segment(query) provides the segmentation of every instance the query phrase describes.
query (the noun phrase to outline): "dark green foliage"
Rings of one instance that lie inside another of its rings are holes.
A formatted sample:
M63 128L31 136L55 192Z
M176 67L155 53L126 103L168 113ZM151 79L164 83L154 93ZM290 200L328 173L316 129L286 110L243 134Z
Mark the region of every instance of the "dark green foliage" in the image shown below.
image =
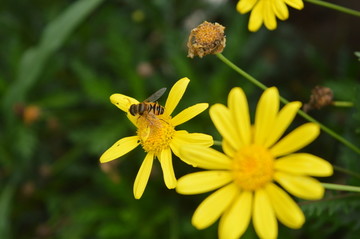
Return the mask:
M99 156L118 139L135 134L135 129L127 119L125 114L110 103L109 98L112 93L123 93L142 100L162 87L170 88L177 80L186 76L192 80L176 112L198 102L226 103L229 90L236 85L242 87L247 94L253 110L261 91L223 64L214 56L191 59L187 58L186 43L190 29L203 21L216 21L226 26L227 44L223 54L242 68L268 86L277 86L283 96L290 100L307 101L312 87L323 84L333 89L336 101L354 101L355 107L343 109L331 107L310 114L360 147L360 67L357 58L360 39L358 28L360 22L354 17L348 17L330 10L320 14L322 20L314 24L308 20L318 15L319 8L308 5L300 12L290 10L290 20L278 23L278 29L272 32L262 29L256 33L248 33L247 28L248 15L240 15L235 10L236 1L223 1L218 5L212 1L140 0L136 1L102 0L54 1L37 0L33 1L0 1L0 106L0 239L51 238L67 239L88 238L164 238L169 239L192 238L217 238L217 224L200 232L191 225L191 215L206 195L192 196L179 195L165 187L159 163L155 161L150 181L141 200L134 200L132 189L134 179L145 155L141 147L106 166L99 164ZM279 238L356 238L360 232L359 194L327 194L323 201L300 203L307 217L304 228L296 231L280 226ZM356 172L360 172L360 156L324 133L307 150L328 160L332 163ZM195 132L212 134L216 140L221 140L206 111L191 121L177 128ZM360 186L359 178L336 173L328 182L340 183ZM174 157L175 174L179 177L194 170ZM250 227L243 237L256 238L254 230ZM295 124L303 123L304 119L297 117ZM164 105L165 96L158 101ZM31 106L36 110L29 113ZM334 24L340 19L342 24Z

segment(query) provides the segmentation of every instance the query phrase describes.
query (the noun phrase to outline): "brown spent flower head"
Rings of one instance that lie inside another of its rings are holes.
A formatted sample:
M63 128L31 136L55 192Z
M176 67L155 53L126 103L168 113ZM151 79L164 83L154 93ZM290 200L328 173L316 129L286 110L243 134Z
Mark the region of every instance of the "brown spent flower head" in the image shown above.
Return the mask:
M30 106L26 106L23 113L23 120L26 125L30 125L39 119L41 115L41 110L39 106L33 105L28 105Z
M188 43L187 42L188 50L188 57L193 58L194 56L198 56L201 58L206 55L211 54L221 53L225 47L226 40L224 31L225 27L217 23L212 23L205 21L197 27L192 30L189 36Z
M313 109L320 109L328 105L331 105L333 102L333 92L330 88L321 86L315 86L312 90L310 97L310 99L308 103L304 105L303 110L306 112Z
M40 107L36 105L27 105L20 103L14 105L13 109L16 115L21 119L22 119L25 125L30 125L35 122L41 117L42 111Z

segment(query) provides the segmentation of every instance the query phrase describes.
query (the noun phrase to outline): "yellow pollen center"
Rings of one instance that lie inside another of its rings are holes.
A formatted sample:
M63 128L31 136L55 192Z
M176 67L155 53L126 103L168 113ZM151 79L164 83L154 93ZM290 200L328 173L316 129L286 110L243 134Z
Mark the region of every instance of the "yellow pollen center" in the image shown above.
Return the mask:
M159 153L164 149L168 148L175 131L174 126L171 125L171 116L161 115L156 115L150 112L146 112L137 119L137 135L139 136L140 142L143 148L147 152L151 152L155 154L155 155Z
M232 167L234 181L241 189L253 191L262 187L273 179L274 167L274 158L267 149L261 146L255 145L251 145L241 149L234 155Z

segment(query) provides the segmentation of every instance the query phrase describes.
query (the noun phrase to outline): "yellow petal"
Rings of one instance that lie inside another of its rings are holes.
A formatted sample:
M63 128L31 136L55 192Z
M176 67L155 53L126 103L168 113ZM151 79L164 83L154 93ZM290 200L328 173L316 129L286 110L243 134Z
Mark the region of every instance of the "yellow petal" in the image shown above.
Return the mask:
M236 7L237 11L242 14L249 12L253 8L255 4L258 0L241 0L237 3Z
M287 104L280 110L280 111L276 118L273 126L268 136L264 145L265 147L269 147L271 146L280 138L291 123L296 115L297 111L299 110L301 106L301 102L292 102Z
M222 148L224 153L231 158L235 155L236 151L226 140L223 140L222 143Z
M169 93L165 106L165 110L166 114L171 115L174 110L182 97L190 81L189 79L185 77L177 81L172 88Z
M299 10L303 9L304 5L302 0L284 0L286 4L294 8Z
M273 12L274 10L276 16L281 20L286 20L288 18L289 14L288 9L284 1L285 0L273 0L273 5L272 3L273 8Z
M252 193L248 191L243 191L235 200L232 205L224 214L220 219L219 228L219 239L235 239L240 238L247 228L249 224L251 216L252 208L252 202L253 200Z
M172 161L172 156L170 148L162 150L159 156L159 160L161 164L163 174L165 185L166 185L168 189L172 189L176 187L177 181L174 172Z
M183 123L186 122L199 114L208 108L208 104L206 103L201 103L194 105L185 109L175 116L171 121L174 127Z
M263 2L265 1L258 1L251 12L250 16L249 23L248 27L251 32L255 32L256 31L260 28L263 23Z
M264 1L263 12L264 23L266 27L270 30L272 30L276 29L277 25L275 14L273 10L272 1Z
M137 104L140 102L135 99L131 97L121 94L114 94L110 96L110 101L120 109L125 112L128 112L131 105L133 104Z
M205 146L209 146L213 145L213 139L211 135L209 135L201 133L189 133L185 130L179 130L174 132L173 140L178 140L185 144L197 144Z
M130 106L133 104L139 104L139 101L131 97L121 94L114 94L110 96L110 101L120 109L128 114L127 115L127 116L130 121L135 125L136 125L136 123L138 116L134 116L129 113Z
M235 123L232 117L228 108L221 104L216 104L212 106L211 105L209 113L212 120L215 126L224 139L225 140L230 143L231 146L236 149L239 149L241 145L239 136L236 132L236 130Z
M320 133L320 129L318 125L314 123L307 123L300 126L294 130L286 136L273 146L270 150L271 152L275 157L285 155L296 151L306 146L312 142L319 134Z
M311 154L303 153L298 153L296 154L292 154L276 160L275 163L275 169L279 171L295 174L314 176L318 177L322 177L331 176L333 173L333 168L331 164L325 160Z
M203 229L209 226L214 223L229 206L238 194L238 188L234 184L230 184L218 190L206 198L198 207L195 211L192 220L192 224L198 229Z
M223 169L227 170L230 169L231 165L231 160L225 155L219 152L214 149L202 146L194 145L187 145L185 146L180 148L180 154L181 158L185 160L185 162L187 162L195 167L199 167L205 169L216 169L220 170Z
M303 213L299 207L290 196L286 193L280 188L273 183L269 183L265 188L267 194L271 202L271 204L275 211L275 213L280 222L281 222L285 225L290 228L297 229L303 225L305 221L305 217Z
M273 239L277 238L278 230L277 220L276 219L275 214L268 196L264 189L259 189L255 191L254 201L253 222L255 230L257 234L260 238L273 238Z
M181 131L176 131L170 143L171 151L172 149L173 153L183 161L189 164L191 163L186 162L185 159L181 158L180 155L180 148L190 144L194 144L206 147L213 145L213 140L212 136L206 134L198 133L188 133L188 132L184 130L179 130Z
M262 95L257 106L256 111L254 129L254 143L260 145L264 145L269 134L273 128L275 121L279 108L279 94L277 88L271 87L266 90Z
M247 99L245 94L243 90L239 87L235 87L230 91L228 99L228 105L231 114L235 123L235 127L239 136L240 140L239 143L240 147L244 145L249 145L251 141L251 127L250 118Z
M134 195L135 199L140 199L145 189L151 172L154 156L153 154L148 153L145 158L139 170L134 183L133 190Z
M227 184L233 180L232 175L229 171L202 171L200 172L192 173L184 176L179 179L177 184L176 191L182 194L198 194L208 192L219 188Z
M131 137L126 137L121 139L118 141L107 150L104 152L100 158L100 163L105 163L120 157L124 155L132 150L139 145L139 140L138 136L129 136Z
M275 180L285 189L290 193L300 198L311 200L315 200L320 199L322 198L324 193L324 188L323 187L318 180L315 179L310 177L297 175L293 175L285 173L279 172L275 172L274 177Z

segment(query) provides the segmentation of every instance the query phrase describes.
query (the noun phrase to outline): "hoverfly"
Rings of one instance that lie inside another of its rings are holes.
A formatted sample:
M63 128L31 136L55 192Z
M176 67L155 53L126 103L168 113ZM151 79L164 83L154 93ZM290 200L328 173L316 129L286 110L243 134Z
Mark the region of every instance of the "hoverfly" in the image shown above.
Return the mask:
M142 102L138 104L132 104L129 109L130 114L134 116L138 114L139 115L141 116L146 112L150 113L151 112L155 115L162 115L164 112L164 107L159 104L156 102L154 102L162 96L166 90L166 88L161 88L161 89L157 91L145 100Z

